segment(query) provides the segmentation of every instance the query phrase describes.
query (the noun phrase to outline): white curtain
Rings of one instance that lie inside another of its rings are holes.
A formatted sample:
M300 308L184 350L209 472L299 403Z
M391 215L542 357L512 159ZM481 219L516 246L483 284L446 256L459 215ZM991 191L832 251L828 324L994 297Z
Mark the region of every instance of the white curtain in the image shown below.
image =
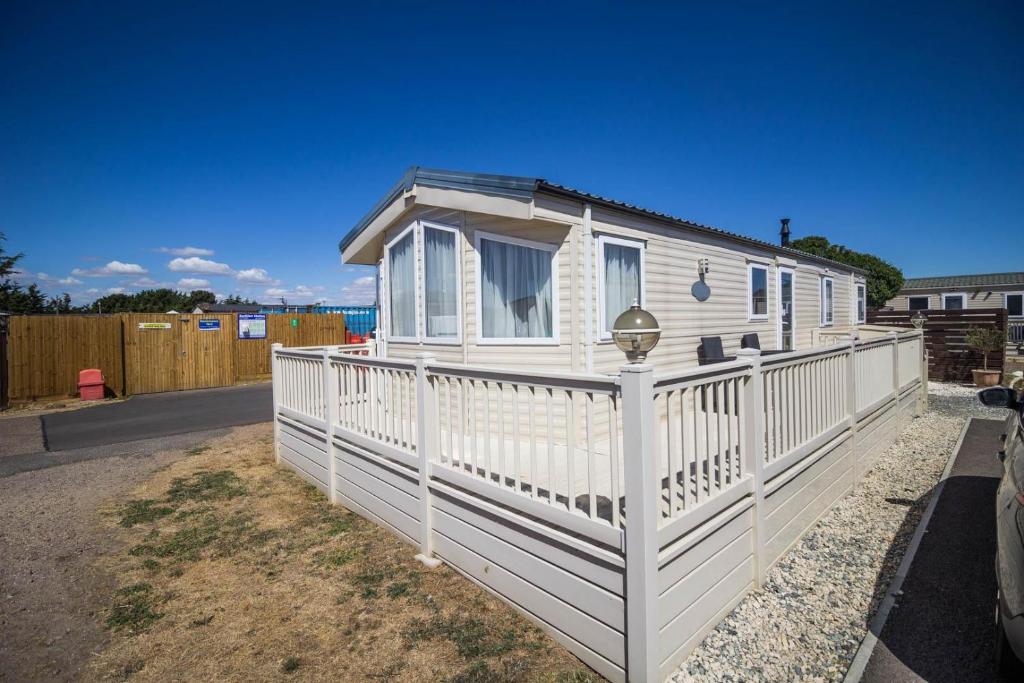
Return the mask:
M553 321L552 252L485 239L481 239L480 243L482 336L486 338L553 338Z
M425 301L426 307L426 337L456 337L458 333L456 245L456 234L448 231L424 228Z
M414 232L410 231L407 235L390 247L389 252L390 328L389 337L416 337L415 298L415 247Z
M606 332L610 330L616 318L636 301L640 301L640 249L611 243L604 243L604 317Z

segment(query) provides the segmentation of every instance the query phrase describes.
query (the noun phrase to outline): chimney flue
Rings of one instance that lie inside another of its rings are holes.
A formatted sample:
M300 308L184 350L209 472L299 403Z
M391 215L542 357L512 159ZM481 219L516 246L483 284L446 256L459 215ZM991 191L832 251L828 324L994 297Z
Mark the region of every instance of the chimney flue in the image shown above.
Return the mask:
M781 225L780 234L780 238L781 246L787 247L790 243L790 230L789 226L790 220L789 218L781 218L780 221Z

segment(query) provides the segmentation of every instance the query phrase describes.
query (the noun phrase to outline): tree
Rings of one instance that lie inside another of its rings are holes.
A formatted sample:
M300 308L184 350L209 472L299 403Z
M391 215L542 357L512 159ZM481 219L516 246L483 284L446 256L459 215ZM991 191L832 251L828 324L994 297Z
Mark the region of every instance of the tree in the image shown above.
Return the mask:
M6 239L6 235L0 231L0 278L7 279L9 275L15 272L14 268L17 263L24 255L23 253L9 255L4 251L3 243Z
M988 360L989 354L997 352L1001 350L1006 342L1006 335L1005 331L995 328L981 328L972 326L965 334L965 340L968 346L973 349L983 354L983 366L984 370L988 370Z
M238 295L230 295L219 302L223 304L242 305L258 305L257 301L248 299Z
M902 271L888 262L874 255L853 250L842 245L832 244L824 236L809 236L794 241L789 245L793 248L814 255L863 269L867 271L867 305L874 308L883 306L903 287L904 277Z

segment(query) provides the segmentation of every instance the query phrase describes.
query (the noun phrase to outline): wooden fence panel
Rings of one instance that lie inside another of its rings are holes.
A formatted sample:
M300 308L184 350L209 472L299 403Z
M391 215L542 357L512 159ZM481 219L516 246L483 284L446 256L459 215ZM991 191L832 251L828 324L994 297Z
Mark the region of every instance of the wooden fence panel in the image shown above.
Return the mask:
M180 385L181 389L208 388L232 385L235 380L235 319L233 314L220 314L180 315L179 320L182 352L179 357Z
M120 316L61 315L57 316L10 316L8 342L9 394L10 400L21 401L45 397L71 396L77 393L78 372L83 369L98 368L102 371L108 390L119 395L124 393L123 353Z
M179 390L182 386L179 358L182 350L179 314L130 313L123 315L125 368L127 393L132 394L152 393Z
M344 344L344 314L307 314L267 314L267 339L238 339L235 344L236 354L235 359L237 379L244 380L269 377L271 373L270 359L272 343L281 343L287 347L334 345Z
M965 338L967 331L973 327L982 328L997 328L1007 333L1007 310L999 308L948 310L929 309L921 312L927 317L924 327L926 345L929 355L929 378L944 381L972 381L971 370L983 368L983 355L967 346ZM903 327L914 327L910 319L917 311L868 311L867 320L869 324ZM990 369L1002 370L1004 366L1005 346L998 351L988 355L988 365Z
M119 395L151 393L232 385L237 381L269 377L271 344L279 341L286 346L340 345L344 343L344 316L339 314L268 314L266 339L238 339L237 314L174 314L128 313L112 315L11 316L8 343L9 395L15 401L77 394L78 371L88 368L101 368L109 389ZM202 321L217 321L220 326Z

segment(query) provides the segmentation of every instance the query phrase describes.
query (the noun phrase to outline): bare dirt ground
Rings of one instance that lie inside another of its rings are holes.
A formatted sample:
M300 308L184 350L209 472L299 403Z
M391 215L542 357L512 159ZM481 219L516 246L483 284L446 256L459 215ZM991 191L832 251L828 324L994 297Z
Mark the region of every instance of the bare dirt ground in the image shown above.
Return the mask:
M97 509L110 495L118 495L144 480L160 467L185 455L182 451L161 453L151 457L103 458L0 478L0 681L79 680L84 664L108 639L99 616L107 605L116 580L94 565L100 558L117 551L123 543L107 529ZM5 429L15 420L6 420L0 427Z
M413 559L415 550L377 526L335 505L287 470L274 466L270 424L240 427L202 447L135 460L103 459L0 479L0 585L4 609L0 625L1 680L252 680L455 681L546 681L552 683L597 681L597 676L505 604L446 567L429 571Z

